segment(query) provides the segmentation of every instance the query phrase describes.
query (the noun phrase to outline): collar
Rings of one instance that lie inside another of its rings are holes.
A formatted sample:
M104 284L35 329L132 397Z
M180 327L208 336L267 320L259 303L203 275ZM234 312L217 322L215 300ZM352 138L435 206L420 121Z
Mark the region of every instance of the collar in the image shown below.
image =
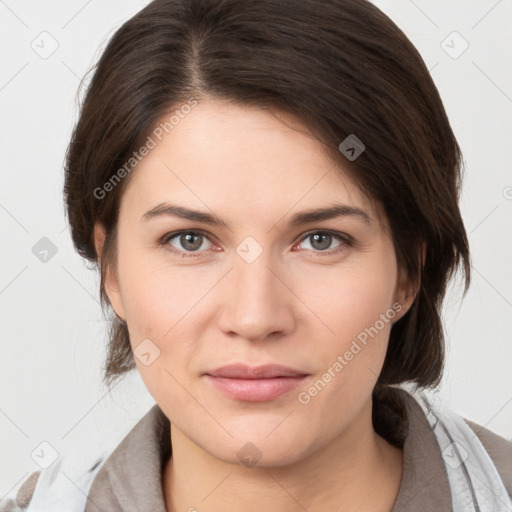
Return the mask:
M85 512L100 512L106 510L113 512L121 512L125 510L151 510L155 512L166 512L162 486L163 471L166 462L173 452L170 442L170 422L156 403L133 428L109 456L95 477L89 492ZM421 512L425 510L435 510L439 512L450 512L452 502L449 481L438 443L421 407L407 391L401 390L405 395L406 413L409 423L409 429L403 445L403 475L397 499L391 512Z

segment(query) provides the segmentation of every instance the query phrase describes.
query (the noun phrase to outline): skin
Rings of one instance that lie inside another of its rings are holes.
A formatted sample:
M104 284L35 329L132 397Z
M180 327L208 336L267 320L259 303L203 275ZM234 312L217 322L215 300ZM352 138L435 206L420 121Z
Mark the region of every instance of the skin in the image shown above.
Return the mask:
M167 511L304 511L355 510L390 511L398 495L402 474L402 453L373 430L371 394L385 359L391 325L389 321L307 405L299 402L297 395L318 380L350 348L352 341L397 302L403 307L393 320L404 315L413 300L406 285L399 282L397 264L387 222L349 178L327 158L322 145L297 120L285 115L217 100L201 101L140 163L120 202L117 267L106 272L106 292L117 314L127 322L133 350L146 338L161 352L148 366L135 358L141 376L150 393L170 421L173 453L165 467L162 482ZM202 373L230 363L283 364L310 374L304 385L274 400L256 403L231 399L212 387ZM229 224L229 229L170 216L142 220L145 213L163 201L217 215ZM286 222L299 211L322 208L336 203L362 208L370 217L370 225L357 216L345 216L289 227ZM238 255L237 247L250 235L264 251L251 264ZM252 468L243 464L236 453L249 442L257 447L261 457ZM199 230L207 234L188 243L178 236L159 245L159 239L178 230ZM311 235L326 229L354 238L352 246L335 237L315 241ZM105 236L102 225L95 225L95 245L100 253ZM325 250L341 249L336 254L326 255Z

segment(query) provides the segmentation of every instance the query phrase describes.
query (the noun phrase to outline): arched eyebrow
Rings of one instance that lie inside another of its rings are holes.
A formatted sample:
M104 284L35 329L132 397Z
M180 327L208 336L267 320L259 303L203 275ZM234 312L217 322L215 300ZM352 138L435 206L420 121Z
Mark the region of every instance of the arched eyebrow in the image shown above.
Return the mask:
M294 227L315 222L341 217L354 217L359 219L369 226L373 225L372 224L371 216L364 210L358 207L340 204L336 204L329 207L309 210L297 213L290 218L287 226ZM168 216L181 218L213 226L224 227L230 229L228 223L222 219L210 213L191 209L168 203L161 203L156 206L145 213L142 218L145 222L156 217Z
M372 226L372 222L370 214L358 207L340 204L336 204L325 208L315 209L297 213L289 221L289 226L297 226L309 223L322 221L340 217L344 217L348 216L357 218L365 222L368 226Z

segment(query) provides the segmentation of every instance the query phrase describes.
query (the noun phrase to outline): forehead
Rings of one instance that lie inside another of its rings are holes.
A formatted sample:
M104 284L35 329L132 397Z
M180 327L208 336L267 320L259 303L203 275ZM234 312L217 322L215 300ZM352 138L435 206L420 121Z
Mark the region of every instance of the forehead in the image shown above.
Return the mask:
M169 113L161 118L150 135L155 142L154 146L137 166L124 194L123 203L129 203L132 209L148 208L167 200L176 200L204 209L231 211L235 215L263 216L268 213L269 218L281 217L288 210L325 206L331 203L341 203L364 208L372 218L376 217L374 206L338 164L330 159L323 144L312 136L304 125L294 117L285 113L235 104L221 100L199 102L170 129L165 124L169 119Z

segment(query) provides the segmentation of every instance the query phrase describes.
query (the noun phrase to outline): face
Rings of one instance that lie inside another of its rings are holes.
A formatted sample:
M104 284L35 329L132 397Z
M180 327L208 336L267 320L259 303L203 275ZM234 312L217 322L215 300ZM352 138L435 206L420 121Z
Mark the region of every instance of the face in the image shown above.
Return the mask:
M126 320L137 367L147 388L170 421L174 430L217 459L239 464L245 455L253 455L257 465L284 465L300 460L351 431L371 404L371 394L384 361L391 324L404 314L408 302L397 282L397 263L386 223L353 182L326 155L321 144L288 116L214 100L198 104L142 158L122 198L119 215L117 276L109 272L105 288L117 315ZM275 363L292 369L303 377L271 378L248 381L210 376L219 368L233 363L253 367ZM338 215L301 217L297 214L339 206ZM186 219L171 206L203 213ZM95 235L98 241L103 233L98 224Z

